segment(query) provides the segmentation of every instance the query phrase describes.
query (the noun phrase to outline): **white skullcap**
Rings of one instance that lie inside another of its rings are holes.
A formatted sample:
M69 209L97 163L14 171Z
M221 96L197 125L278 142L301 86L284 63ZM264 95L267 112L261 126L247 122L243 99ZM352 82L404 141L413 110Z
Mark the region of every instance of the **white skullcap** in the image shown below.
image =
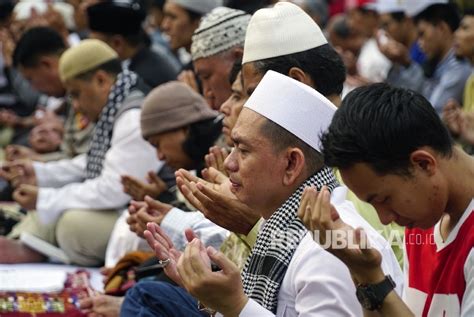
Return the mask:
M377 0L374 6L375 11L376 11L380 14L390 13L397 12L405 12L407 0Z
M406 7L405 12L407 16L413 17L417 15L430 6L436 4L447 4L449 0L419 0L415 1L411 0L407 0L409 1L406 1Z
M186 9L197 13L203 15L208 13L215 8L223 5L223 1L221 0L167 0L167 2L174 3Z
M191 53L193 61L215 55L228 50L234 47L243 46L245 39L245 33L250 19L250 15L243 11L224 7L217 7L205 16L202 19L199 26L195 31L192 38Z
M245 104L244 107L252 110L274 122L300 139L317 151L321 151L320 136L322 132L326 131L330 124L336 108L328 99L311 87L284 75L270 70L265 75L250 97Z
M252 17L249 23L246 35L242 63L251 62L305 51L326 44L327 40L319 27L312 18L296 5L288 2L279 2L272 8L266 8L256 11Z

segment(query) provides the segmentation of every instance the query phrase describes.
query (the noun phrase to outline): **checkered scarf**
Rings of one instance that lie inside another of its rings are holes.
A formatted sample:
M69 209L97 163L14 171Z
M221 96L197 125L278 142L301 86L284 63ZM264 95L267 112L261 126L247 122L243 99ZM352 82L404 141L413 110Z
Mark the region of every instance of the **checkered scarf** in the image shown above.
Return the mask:
M112 87L108 97L108 101L101 113L98 121L96 124L89 149L87 154L86 177L88 179L92 179L100 176L102 171L104 158L111 145L111 141L116 115L122 105L125 98L129 95L131 88L135 86L138 78L136 74L128 70L123 70L117 77L115 84Z
M303 224L297 216L297 213L304 188L308 186L315 186L319 191L325 184L331 191L339 185L331 169L326 166L305 181L281 207L275 211L264 225L259 234L255 245L242 273L244 292L251 298L271 312L276 313L278 300L278 295L280 287L294 253L300 242L307 232Z

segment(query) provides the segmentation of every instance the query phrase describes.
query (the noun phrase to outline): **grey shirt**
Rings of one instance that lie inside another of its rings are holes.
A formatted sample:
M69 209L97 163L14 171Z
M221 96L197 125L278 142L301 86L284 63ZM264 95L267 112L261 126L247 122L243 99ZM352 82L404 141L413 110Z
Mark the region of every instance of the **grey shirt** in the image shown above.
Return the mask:
M443 108L449 99L453 99L462 104L464 87L467 80L471 73L471 69L469 63L465 60L456 58L452 48L446 56L436 67L433 76L429 78L425 77L423 70L419 64L412 62L410 66L406 68L399 65L392 67L387 77L387 83L391 84L398 87L408 88L416 91L420 93L429 100L439 115L441 115Z

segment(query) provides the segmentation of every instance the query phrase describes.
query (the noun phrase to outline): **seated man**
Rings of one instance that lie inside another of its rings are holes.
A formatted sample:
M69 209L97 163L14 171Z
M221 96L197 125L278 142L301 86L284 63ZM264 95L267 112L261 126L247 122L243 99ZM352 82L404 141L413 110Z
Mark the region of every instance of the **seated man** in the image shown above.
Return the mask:
M189 303L196 311L197 304L194 298L183 289L162 283L141 281L126 293L126 303L121 311L123 297L100 295L85 299L81 301L81 307L85 310L110 317L121 316L135 316L149 311L156 315L171 315L176 316L182 301ZM146 208L139 208L134 202L129 209L133 210L129 219L130 227L138 236L142 236L148 222L154 222L160 225L161 229L167 234L176 250L183 250L186 242L184 232L185 228L191 228L195 234L199 236L206 245L220 245L219 235L223 236L226 231L209 221L200 212L185 212L154 200L145 198ZM224 116L223 123L223 132L230 147L231 143L230 134L241 111L246 98L242 85L242 80L240 72L241 66L240 62L234 65L230 78L232 85L232 95L222 105L220 110ZM219 249L240 268L242 268L255 242L260 223L246 235L230 234ZM153 118L158 117L158 112L165 104L158 102L165 99L165 95L155 94L149 94L145 100L142 113L142 132L144 136L150 134L150 129L157 131L160 127ZM202 114L208 113L208 106L202 103L202 97L195 98L194 103L200 106L195 109ZM172 98L172 102L166 106L173 108L184 107L182 111L186 110L187 105L176 98ZM164 154L168 159L173 159L178 151L170 152L170 146ZM123 247L119 250L114 250L109 241L107 252L116 254L123 251ZM193 309L186 310L187 316L193 316ZM163 89L157 87L157 91L164 93ZM116 221L116 228L120 225L120 221ZM162 116L158 120L166 120ZM127 234L123 232L121 239ZM152 301L155 305L147 305ZM192 120L192 116L187 118ZM171 295L176 293L176 297ZM189 114L189 110L185 111Z
M122 69L116 53L103 42L96 40L85 40L78 45L67 50L61 57L59 63L59 72L75 107L96 124L89 151L73 159L47 163L25 163L19 165L24 184L20 185L14 193L14 199L25 208L31 210L26 218L14 228L9 238L18 238L22 232L27 232L61 248L73 263L83 265L100 265L103 261L107 242L114 223L118 216L117 210L123 208L129 200L129 196L122 192L119 175L127 173L144 179L148 169L157 170L160 164L156 158L153 148L142 138L139 127L141 106L145 94L148 90L135 73ZM29 262L43 260L41 255L16 241L2 238L0 242L1 253L0 262L5 263Z
M328 165L339 168L343 179L359 198L372 204L376 209L382 223L394 222L407 227L405 234L406 267L405 272L407 283L404 289L403 302L392 289L393 285L380 269L380 254L371 248L327 249L345 261L358 284L358 296L366 310L376 310L384 316L474 316L474 159L456 147L431 104L422 96L411 91L378 84L357 89L350 93L336 113L328 130L322 138L323 152ZM307 227L319 231L334 230L355 231L343 223L335 222L339 208L331 206L324 193L315 194L305 197L308 203L301 213ZM356 229L356 237L361 235L360 229Z
M310 87L273 71L269 71L246 103L232 132L235 147L224 163L230 177L230 189L237 199L259 213L265 220L242 273L243 286L238 268L221 253L209 248L206 252L200 240L195 238L187 246L184 253L177 252L156 228L150 224L145 235L159 257L166 265L165 272L207 307L215 309L226 316L262 316L287 315L291 316L330 315L361 315L362 311L355 298L355 289L350 285L351 279L349 272L341 268L342 263L323 252L322 248L310 246L312 239L296 216L299 200L305 186L321 187L326 184L333 190L332 199L345 213L340 217L370 230L369 241L384 253L384 264L387 272L391 271L400 277L401 273L393 254L384 239L359 216L350 202L345 201L346 190L338 184L331 170L322 164L318 134L327 127L336 108L325 98ZM207 194L211 191L202 184L191 184L191 188L195 187ZM218 272L211 272L211 260L223 270ZM298 100L298 107L290 107L294 100ZM397 278L399 286L402 278Z
M11 153L13 157L22 158L31 158L35 160L47 161L73 157L87 152L93 131L94 125L82 114L74 110L69 100L65 97L66 93L66 89L59 76L59 60L61 56L68 47L60 33L50 28L46 27L34 27L25 32L19 40L15 48L13 61L15 66L25 79L29 81L33 87L43 94L57 98L65 101L61 107L65 114L64 129L64 137L60 148L60 152L53 155L39 157L33 153L26 153L25 148L14 146L6 151ZM46 121L59 120L51 115L51 111L47 111L41 114L41 121Z

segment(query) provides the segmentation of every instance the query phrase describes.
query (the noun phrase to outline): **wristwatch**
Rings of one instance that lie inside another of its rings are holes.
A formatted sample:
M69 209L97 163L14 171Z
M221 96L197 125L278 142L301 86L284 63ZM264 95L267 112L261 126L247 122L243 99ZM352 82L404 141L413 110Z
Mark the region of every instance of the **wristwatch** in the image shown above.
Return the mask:
M375 284L358 284L356 291L356 295L359 301L363 308L372 311L380 309L385 298L396 286L396 283L392 279L390 275L386 275L384 280L382 282Z

